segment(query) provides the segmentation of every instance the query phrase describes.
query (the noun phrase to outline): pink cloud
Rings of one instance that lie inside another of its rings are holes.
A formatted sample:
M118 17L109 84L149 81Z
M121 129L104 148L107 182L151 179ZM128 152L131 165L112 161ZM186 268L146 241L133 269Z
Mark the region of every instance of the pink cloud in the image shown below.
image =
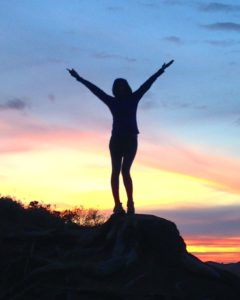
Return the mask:
M2 115L0 119L0 130L1 134L0 153L23 152L36 150L47 149L56 146L74 148L80 148L84 150L96 149L94 146L101 140L103 136L101 133L87 132L78 128L57 124L52 124L43 120L27 116L12 113L7 115Z
M239 248L240 242L240 238L239 236L233 237L224 237L222 238L218 236L199 236L193 235L195 236L186 236L185 238L188 244L196 246L201 246L220 247L234 247Z
M239 178L240 170L240 159L222 156L218 154L214 154L214 149L209 153L205 150L201 149L196 146L184 144L171 137L164 136L158 144L144 144L141 148L139 158L141 162L156 168L163 170L182 174L208 180L213 182L217 185L219 185L219 189L227 190L234 193L240 193L240 182Z
M184 144L173 137L165 134L160 137L158 144L143 141L139 146L139 152L136 161L141 164L163 170L182 174L208 180L216 185L217 188L236 193L240 193L240 182L239 178L240 170L240 159L222 156L218 154L210 153L191 145ZM76 127L71 127L64 124L52 124L43 120L14 112L8 114L1 112L0 119L0 130L1 136L0 153L4 153L28 151L46 149L56 146L73 148L98 153L106 150L108 156L108 140L109 134L105 132L84 131Z

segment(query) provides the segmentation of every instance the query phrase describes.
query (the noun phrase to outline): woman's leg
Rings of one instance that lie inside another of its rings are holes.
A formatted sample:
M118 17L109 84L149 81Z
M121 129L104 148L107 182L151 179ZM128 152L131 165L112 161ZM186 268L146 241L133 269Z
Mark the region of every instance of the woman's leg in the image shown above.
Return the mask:
M121 168L122 158L122 153L121 148L117 140L117 139L112 137L110 140L109 149L110 149L112 168L111 181L111 185L113 197L114 199L115 205L119 205L120 204L119 191L119 176Z
M137 144L138 146L137 139L137 135L136 137L134 136L135 137L130 137L126 142L124 149L124 151L122 165L121 171L122 171L123 180L127 195L128 199L128 207L129 205L129 204L133 204L133 186L131 177L130 173L130 169L136 154L137 150Z

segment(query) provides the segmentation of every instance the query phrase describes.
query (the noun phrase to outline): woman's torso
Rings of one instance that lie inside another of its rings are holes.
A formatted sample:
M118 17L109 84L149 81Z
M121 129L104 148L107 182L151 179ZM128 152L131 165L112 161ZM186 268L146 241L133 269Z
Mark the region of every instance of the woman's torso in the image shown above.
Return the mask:
M114 98L110 105L108 105L113 117L112 135L137 135L139 132L137 124L137 111L138 101L133 97L129 97L126 99L120 99Z

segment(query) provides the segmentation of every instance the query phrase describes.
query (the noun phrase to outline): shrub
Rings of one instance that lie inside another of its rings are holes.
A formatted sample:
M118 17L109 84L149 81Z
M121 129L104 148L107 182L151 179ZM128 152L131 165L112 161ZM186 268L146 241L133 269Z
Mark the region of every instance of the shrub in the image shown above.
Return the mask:
M52 205L43 203L36 201L32 201L27 205L25 205L20 201L8 196L0 196L0 225L4 225L5 228L14 226L19 228L40 228L44 229L53 228L64 226L64 224L73 225L88 226L96 226L101 224L105 222L106 218L99 210L92 208L86 209L82 206L74 208L70 210L58 211L53 209Z

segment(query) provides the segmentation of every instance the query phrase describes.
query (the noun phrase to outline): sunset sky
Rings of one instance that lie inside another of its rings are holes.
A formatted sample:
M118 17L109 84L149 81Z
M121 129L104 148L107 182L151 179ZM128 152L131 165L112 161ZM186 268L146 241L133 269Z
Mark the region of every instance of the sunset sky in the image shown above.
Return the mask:
M36 200L55 205L60 209L82 205L108 211L112 210L113 202L110 187L110 176L111 168L108 144L111 131L111 116L108 108L90 93L86 88L69 76L66 68L75 68L81 76L91 81L110 94L113 81L118 77L126 78L134 90L165 63L174 58L174 63L158 80L141 101L138 112L138 123L140 131L138 153L132 169L134 184L134 197L138 213L151 213L174 221L188 245L188 249L202 259L223 262L240 261L240 92L239 88L240 68L240 6L238 0L227 1L127 0L118 1L108 0L0 0L0 68L1 78L0 101L0 195L12 195L25 202ZM126 196L122 189L122 203L126 204Z

